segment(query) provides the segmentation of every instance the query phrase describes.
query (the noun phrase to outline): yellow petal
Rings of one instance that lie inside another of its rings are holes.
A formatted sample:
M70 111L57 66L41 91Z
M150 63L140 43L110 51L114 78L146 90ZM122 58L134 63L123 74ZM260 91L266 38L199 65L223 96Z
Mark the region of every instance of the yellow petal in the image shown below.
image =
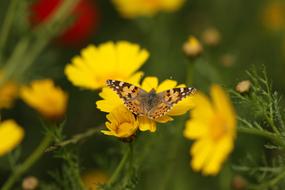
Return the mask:
M208 126L203 122L202 122L199 120L198 120L191 119L186 122L186 128L184 129L184 133L183 133L185 137L191 139L195 139L200 138L207 135L208 131Z
M235 113L233 107L229 98L226 92L225 93L221 87L217 85L213 85L211 89L211 95L213 99L213 103L215 108L219 114L221 114L226 121L227 126L231 128L232 129L236 126L236 122Z
M139 86L139 83L144 74L143 72L137 72L131 76L127 81L128 82L134 85Z
M208 120L212 118L214 114L214 111L212 106L210 102L206 96L204 94L200 93L196 93L193 97L194 108L193 109L191 113L191 116L194 118L198 118L202 120Z
M158 78L156 77L146 77L143 81L141 86L144 90L148 92L152 90L153 89L157 89L158 83Z
M35 109L43 116L49 119L57 119L61 118L64 114L65 113L67 104L68 96L63 90L58 87L56 87L51 79L45 79L43 80L38 80L32 81L30 86L23 86L20 91L20 95L24 102Z
M209 140L205 139L197 141L193 144L193 145L191 149L192 160L191 163L193 170L197 171L202 169L204 164L205 164L211 155L212 151L212 144Z
M1 141L0 146L0 156L2 156L10 151L16 147L22 140L24 135L24 131L21 127L17 125L17 123L12 120L7 120L0 123L0 137Z
M126 109L122 104L121 106L115 109L106 116L109 122L106 122L105 124L108 130L102 130L102 133L109 135L115 136L121 138L126 138L131 136L135 133L137 129L139 124L138 122L132 113Z
M145 131L149 130L151 132L155 132L156 130L156 123L153 121L145 117L138 117L139 123L139 128L141 131Z
M157 122L162 123L166 123L173 120L173 118L169 116L165 115L161 117L160 117L154 120Z
M107 87L105 87L104 89L103 87L101 94L100 92L99 96L105 99L101 100L100 100L96 102L96 105L98 109L104 112L110 112L120 106L123 105L123 102L119 97L111 88Z
M203 170L203 173L209 175L215 175L219 172L222 165L226 158L232 150L233 148L233 140L230 138L222 138L215 146L215 148L211 157L205 166Z
M165 80L160 84L158 86L156 92L159 92L157 93L173 88L175 88L177 84L177 82L173 80L171 80L167 79L169 80Z
M94 90L105 86L106 80L111 79L127 81L142 65L146 60L148 58L149 54L145 49L141 49L139 45L131 43L124 41L120 41L116 43L112 42L107 42L102 44L97 47L93 45L90 45L82 50L80 56L76 56L72 59L71 64L68 64L65 69L65 73L68 79L76 86Z
M125 41L120 41L118 42L117 43L116 49L117 53L117 57L115 57L117 60L117 66L118 72L123 73L125 73L125 75L130 75L135 71L139 69L142 65L148 58L149 57L149 53L144 49L140 49L140 48L141 47L136 44L130 44L129 42Z
M194 103L193 96L188 96L190 97L187 97L179 102L175 105L173 107L167 114L168 115L174 116L186 114L185 113L188 111L192 108L194 107Z

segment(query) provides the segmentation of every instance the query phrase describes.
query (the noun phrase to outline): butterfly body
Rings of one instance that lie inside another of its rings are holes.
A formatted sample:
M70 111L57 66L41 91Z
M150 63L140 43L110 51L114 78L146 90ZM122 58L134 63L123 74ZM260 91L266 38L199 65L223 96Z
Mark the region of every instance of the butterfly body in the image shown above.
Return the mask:
M119 96L123 101L126 107L133 113L138 116L145 116L151 119L155 119L160 117L164 115L169 111L170 111L173 106L184 98L193 93L196 90L193 88L175 88L164 91L158 93L153 89L149 92L147 92L141 88L140 88L129 83L124 82L115 80L107 80L107 85L113 89Z

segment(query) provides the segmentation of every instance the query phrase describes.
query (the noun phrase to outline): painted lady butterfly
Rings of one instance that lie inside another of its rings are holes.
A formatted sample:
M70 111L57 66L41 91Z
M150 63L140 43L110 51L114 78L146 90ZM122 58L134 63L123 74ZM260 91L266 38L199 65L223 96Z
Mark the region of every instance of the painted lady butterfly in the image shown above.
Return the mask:
M164 115L169 111L170 111L173 106L184 98L194 93L197 90L194 88L174 88L158 93L157 94L153 88L150 92L147 92L141 88L140 88L129 83L124 82L116 80L106 80L107 85L114 90L124 102L125 106L134 114L140 116L145 116L151 119L155 119L160 117Z

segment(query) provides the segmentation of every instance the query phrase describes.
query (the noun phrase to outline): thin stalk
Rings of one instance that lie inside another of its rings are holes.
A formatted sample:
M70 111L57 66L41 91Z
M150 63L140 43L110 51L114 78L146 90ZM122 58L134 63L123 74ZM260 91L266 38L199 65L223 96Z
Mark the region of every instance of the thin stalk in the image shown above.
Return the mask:
M6 42L8 38L9 33L14 19L16 11L15 10L19 1L20 0L11 0L10 4L9 5L8 10L5 17L4 21L2 25L2 29L0 34L0 60L1 60L3 55L3 51L5 47Z
M132 150L132 149L130 146L125 152L120 162L115 170L112 175L110 179L106 185L108 186L106 187L112 187L112 185L114 185L117 181L120 175L120 174L123 170L131 154Z
M241 127L239 127L237 128L238 132L248 134L259 136L266 138L271 140L280 146L283 146L281 147L285 148L285 142L283 138L278 135L277 135L274 133L266 131L253 128Z
M76 144L83 140L84 140L96 134L100 131L102 127L95 127L97 128L92 128L82 133L74 135L74 136L67 140L63 141L62 141L52 146L51 146L46 149L46 152L49 152L55 150L55 149L64 147L70 144Z
M47 133L38 146L28 158L20 165L19 165L5 183L1 189L2 190L7 190L11 189L20 176L24 174L43 154L44 153L46 148L48 147L52 140L52 135L49 133Z

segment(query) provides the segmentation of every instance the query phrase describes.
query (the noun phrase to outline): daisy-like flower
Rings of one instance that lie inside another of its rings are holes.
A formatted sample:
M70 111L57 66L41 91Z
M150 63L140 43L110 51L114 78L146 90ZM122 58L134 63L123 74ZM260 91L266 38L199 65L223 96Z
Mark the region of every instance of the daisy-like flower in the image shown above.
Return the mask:
M64 114L66 110L68 96L67 95L61 88L55 86L53 81L50 79L45 79L43 80L38 80L32 81L30 86L25 86L20 89L20 95L23 100L23 101L36 110L44 117L52 120L61 118Z
M131 136L135 133L138 128L139 123L138 122L134 115L130 112L122 105L123 106L120 106L115 109L106 116L108 120L109 121L105 124L108 130L102 130L102 131L105 135L109 135L114 136L121 138L127 138Z
M137 70L142 66L149 56L148 50L141 49L139 45L127 42L128 41L120 41L116 43L109 42L102 44L97 47L93 45L88 46L87 48L83 49L80 56L76 56L72 59L72 63L67 65L65 69L65 73L67 77L72 83L74 85L79 87L93 90L98 89L104 87L107 79L127 80L134 75Z
M113 2L116 7L121 14L123 16L129 18L133 18L141 16L152 16L158 12L161 11L169 12L173 12L179 9L183 4L185 0L113 0Z
M2 156L10 151L16 147L22 140L24 136L24 131L15 121L11 120L7 120L0 123L0 137L1 141L0 146L0 156Z
M181 101L177 104L165 115L158 118L154 120L149 119L148 117L142 116L137 117L138 123L139 121L139 126L138 126L141 131L146 131L148 130L152 132L156 132L156 122L165 123L173 120L172 116L180 115L186 113L193 105L191 95ZM104 112L112 112L118 108L124 106L123 102L115 92L107 87L102 89L102 91L99 95L104 99L96 102L97 108ZM127 81L141 88L147 92L149 92L153 89L158 93L172 88L179 87L183 87L186 85L178 85L177 87L177 82L173 80L166 80L159 84L157 77L146 77L140 86L137 81L133 82ZM132 112L126 110L130 113Z
M234 145L234 141L236 134L236 116L228 95L225 93L221 87L217 85L212 85L211 91L212 103L203 93L198 93L193 97L194 104L194 108L191 112L191 119L186 123L186 127L184 131L184 136L195 141L190 151L192 158L191 164L193 169L196 171L202 171L203 174L208 175L213 175L217 174L220 170L222 164L228 156L232 150Z

